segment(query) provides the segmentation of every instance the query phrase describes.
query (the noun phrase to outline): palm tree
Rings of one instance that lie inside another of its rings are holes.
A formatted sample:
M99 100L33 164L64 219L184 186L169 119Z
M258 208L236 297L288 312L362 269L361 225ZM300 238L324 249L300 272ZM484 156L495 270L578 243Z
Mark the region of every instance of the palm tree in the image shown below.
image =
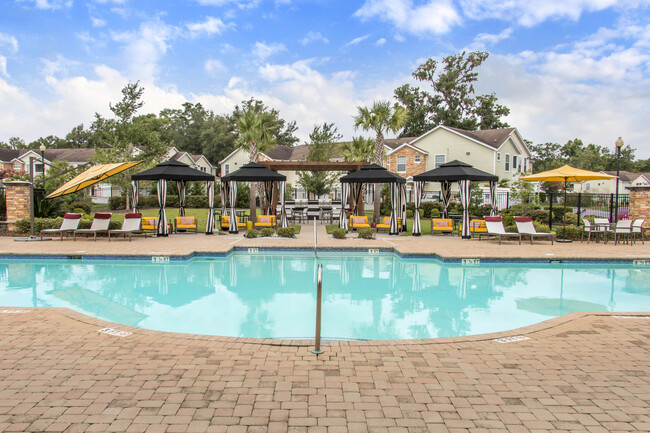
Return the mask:
M397 104L391 106L390 101L379 101L373 103L372 108L364 107L357 107L358 113L354 118L354 122L355 128L361 128L366 131L370 130L376 133L374 152L374 163L384 166L384 132L391 132L395 135L405 124L408 117L408 111L403 107ZM380 184L375 184L374 212L373 218L376 223L379 219L380 209L380 201L381 189Z
M358 136L360 137L353 137L352 142L346 142L340 147L346 161L368 161L373 158L374 146L374 139Z
M271 113L260 111L252 109L243 112L237 122L238 137L236 144L249 152L249 162L256 162L260 152L266 152L270 147L276 143L277 120ZM256 210L255 191L261 189L259 186L251 182L250 195L250 219L254 221L256 217ZM260 198L264 195L260 193Z

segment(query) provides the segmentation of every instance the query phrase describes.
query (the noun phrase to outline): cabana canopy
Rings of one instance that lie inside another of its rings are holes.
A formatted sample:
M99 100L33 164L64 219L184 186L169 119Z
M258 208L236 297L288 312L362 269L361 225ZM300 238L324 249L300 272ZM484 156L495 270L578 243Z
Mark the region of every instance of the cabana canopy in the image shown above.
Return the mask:
M237 187L237 182L264 182L264 189L268 205L267 214L271 214L273 210L272 207L274 191L273 183L278 181L278 190L280 191L281 213L279 227L288 227L285 203L285 190L286 176L269 169L264 166L254 162L250 162L245 164L239 169L227 175L221 177L222 189L223 192L228 191L230 203L230 224L229 231L232 235L238 233L238 228L235 210L235 206Z
M206 234L212 234L214 222L213 208L214 204L214 185L215 177L212 175L190 167L190 166L181 162L173 160L168 160L148 170L135 174L131 176L133 193L133 211L136 211L138 195L138 182L142 180L149 181L158 181L157 188L157 192L160 206L158 227L157 234L160 236L167 236L168 230L165 206L167 187L166 181L176 181L179 195L179 216L184 216L185 196L185 186L186 182L195 181L207 181L207 188L209 211L206 226Z
M490 182L490 189L492 208L492 215L496 215L497 210L496 191L496 184L498 177L489 173L479 170L468 164L458 160L455 160L448 163L441 164L438 168L413 176L413 180L415 184L416 200L416 204L415 219L413 227L413 234L418 236L420 232L419 219L419 204L422 192L424 191L424 182L440 182L443 204L443 218L448 218L448 208L451 195L451 182L457 181L459 184L461 201L464 209L463 216L463 224L462 237L466 239L470 239L469 222L470 182L474 181L478 182L483 181Z
M374 164L370 164L363 167L359 170L348 174L340 178L340 182L345 183L396 183L403 184L407 181L402 177L389 171L380 165Z

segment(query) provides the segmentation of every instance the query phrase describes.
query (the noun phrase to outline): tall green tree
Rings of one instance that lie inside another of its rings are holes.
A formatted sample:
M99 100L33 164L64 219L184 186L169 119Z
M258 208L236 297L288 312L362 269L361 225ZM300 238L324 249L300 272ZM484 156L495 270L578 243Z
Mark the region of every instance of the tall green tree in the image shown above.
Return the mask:
M432 92L406 84L395 89L395 96L408 110L411 115L402 132L402 136L419 136L436 126L442 125L469 130L498 128L509 126L501 119L509 114L509 108L499 104L495 94L475 95L474 83L478 80L478 69L490 54L481 51L469 52L465 52L445 57L441 63L431 58L419 65L412 75L417 81L429 84Z
M343 152L343 156L346 161L369 161L373 159L375 141L372 138L360 137L353 137L352 141L341 144L341 151Z
M374 163L384 166L384 135L389 132L396 134L401 130L408 120L408 113L405 108L397 104L391 105L389 101L379 101L374 103L372 107L357 107L358 112L354 119L354 124L355 128L361 128L366 131L375 131ZM375 190L373 220L378 223L380 215L380 206L381 188L380 184L375 184Z
M336 150L335 142L339 141L342 137L337 128L333 123L324 123L321 125L315 125L313 130L309 136L309 152L307 158L308 161L328 161L333 157ZM329 193L338 179L339 175L337 172L316 171L314 172L298 172L298 183L309 193L313 193L316 197Z

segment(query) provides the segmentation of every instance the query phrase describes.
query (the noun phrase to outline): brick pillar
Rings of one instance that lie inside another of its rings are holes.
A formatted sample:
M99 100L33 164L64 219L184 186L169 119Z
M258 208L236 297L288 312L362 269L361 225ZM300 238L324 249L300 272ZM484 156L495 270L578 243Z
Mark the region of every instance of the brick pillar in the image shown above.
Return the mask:
M7 227L8 230L13 231L15 228L15 221L25 218L29 218L30 214L30 183L26 181L3 181L6 191Z
M629 220L639 219L645 219L644 227L650 227L650 186L629 186L626 188L630 189Z

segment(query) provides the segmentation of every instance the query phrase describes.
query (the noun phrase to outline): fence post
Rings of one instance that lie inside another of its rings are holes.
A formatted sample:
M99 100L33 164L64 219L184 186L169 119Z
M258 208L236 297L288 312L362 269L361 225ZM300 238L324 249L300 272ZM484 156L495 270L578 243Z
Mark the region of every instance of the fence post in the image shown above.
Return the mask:
M610 195L610 210L609 221L611 222L613 217L614 203L614 195L612 192Z
M578 227L580 224L581 206L581 192L578 193L578 197L577 208L578 206L577 213L577 223Z
M553 194L550 190L548 194L549 200L549 225L549 229L552 229L553 215Z

